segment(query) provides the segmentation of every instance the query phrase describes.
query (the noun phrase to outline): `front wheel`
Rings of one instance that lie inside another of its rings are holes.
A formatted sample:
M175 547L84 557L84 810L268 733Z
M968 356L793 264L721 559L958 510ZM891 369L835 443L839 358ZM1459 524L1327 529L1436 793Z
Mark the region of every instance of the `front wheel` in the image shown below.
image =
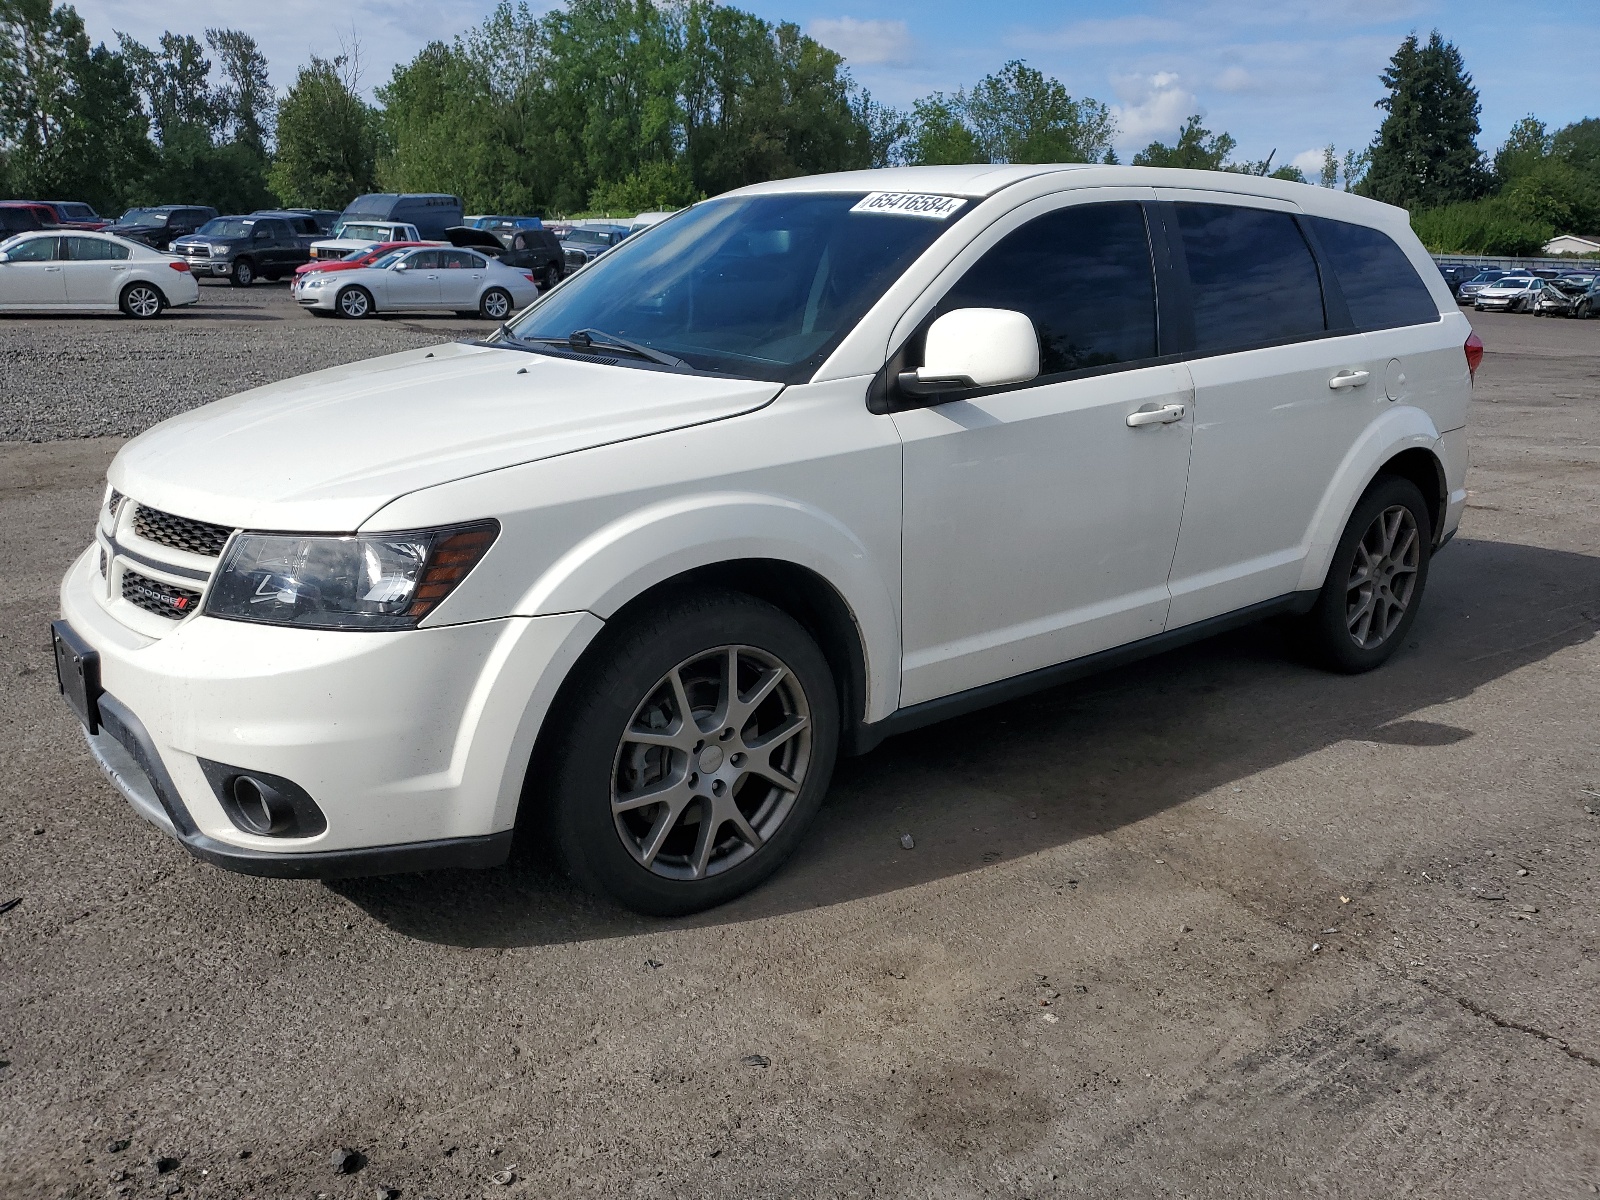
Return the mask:
M238 287L248 287L255 281L255 272L254 267L250 260L242 258L235 261L229 276L232 285Z
M352 286L344 289L337 297L336 306L342 316L352 319L366 318L373 310L372 296L361 286Z
M135 319L147 319L159 316L165 306L165 298L154 285L140 281L136 281L126 286L120 295L119 306L124 314Z
M839 712L833 676L817 644L791 616L770 604L739 593L717 592L680 598L611 634L569 686L549 736L551 770L539 772L550 783L555 842L573 878L640 912L663 916L687 914L720 904L752 888L779 867L796 848L825 794L837 753Z
M498 321L504 320L511 312L513 303L511 295L502 288L495 287L487 290L480 299L479 313L483 318Z
M1421 492L1410 480L1386 475L1375 481L1356 507L1336 547L1323 588L1313 609L1304 620L1309 650L1327 667L1347 674L1370 671L1385 662L1400 646L1414 621L1423 595L1431 558L1432 518Z

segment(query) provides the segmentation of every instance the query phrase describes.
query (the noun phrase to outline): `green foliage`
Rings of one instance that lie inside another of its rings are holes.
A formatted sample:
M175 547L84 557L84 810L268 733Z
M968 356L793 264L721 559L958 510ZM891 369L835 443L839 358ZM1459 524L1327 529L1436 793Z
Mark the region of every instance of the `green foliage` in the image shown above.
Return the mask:
M1542 121L1530 114L1517 122L1513 127L1506 141L1495 154L1493 165L1495 180L1502 186L1534 169L1550 155L1552 141Z
M1307 183L1308 181L1303 171L1298 167L1292 164L1286 164L1269 172L1269 177L1284 180L1301 183Z
M206 31L207 43L218 56L218 64L224 83L213 94L214 115L221 132L231 141L248 148L264 160L267 156L275 119L276 97L269 79L267 60L254 39L243 31L211 28Z
M355 93L353 64L343 55L330 60L313 55L279 105L277 123L278 153L268 173L269 186L285 206L341 208L356 195L375 190L378 128L376 113Z
M675 210L704 198L704 194L697 191L685 163L657 161L645 164L631 173L623 180L598 186L591 195L589 207L598 212L629 214L647 211Z
M943 93L936 92L915 102L909 122L911 131L906 144L906 160L913 165L956 165L989 161L974 131L966 124L963 114L964 103L961 97L947 98Z
M1180 129L1176 144L1169 146L1159 141L1153 141L1133 158L1134 165L1207 170L1221 170L1237 144L1235 139L1225 132L1215 134L1201 125L1201 116L1197 114L1188 118Z
M1333 189L1337 187L1339 176L1339 162L1334 145L1330 143L1324 148L1323 159L1318 180L1318 185L1327 189Z
M1586 118L1559 129L1551 138L1550 153L1570 166L1593 179L1600 179L1600 118Z
M1401 45L1380 78L1390 92L1376 104L1387 113L1371 148L1370 166L1356 190L1381 201L1415 209L1450 205L1483 195L1490 182L1475 140L1480 132L1478 96L1458 50L1435 30L1423 46L1413 33Z
M1556 232L1552 226L1520 214L1503 197L1490 198L1438 207L1412 214L1412 227L1430 252L1505 256L1536 255Z
M1106 105L1090 98L1074 99L1060 82L1015 59L981 80L965 98L965 116L990 162L1019 163L1096 162L1109 150L1115 124Z

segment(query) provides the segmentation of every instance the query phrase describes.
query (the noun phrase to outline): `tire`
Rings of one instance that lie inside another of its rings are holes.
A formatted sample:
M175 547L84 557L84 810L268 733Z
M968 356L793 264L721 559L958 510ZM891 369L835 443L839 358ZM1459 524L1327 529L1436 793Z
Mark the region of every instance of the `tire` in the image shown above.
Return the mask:
M358 286L348 286L339 293L336 299L336 308L341 316L351 319L362 319L371 315L374 311L372 296L365 288Z
M614 631L609 630L564 690L534 777L550 781L549 822L564 866L577 882L643 914L681 916L723 903L759 884L783 863L799 844L827 789L838 747L839 712L834 680L823 653L796 620L770 604L739 593L718 591L680 597ZM728 717L728 662L737 663L736 702L746 706L743 723ZM705 838L700 834L708 804L716 827ZM659 802L639 799L645 793L664 796ZM764 752L765 770L751 769Z
M275 271L264 271L261 277L270 283L278 282L282 277L282 273Z
M1409 480L1393 476L1379 476L1359 501L1333 553L1326 580L1315 605L1303 620L1306 647L1324 667L1347 674L1366 672L1383 664L1403 644L1421 604L1431 560L1432 518L1420 489Z
M482 294L477 314L488 320L502 321L509 317L513 309L513 300L509 292L499 287L491 287Z
M136 319L149 319L159 316L167 306L166 299L158 287L147 282L135 280L124 287L119 297L119 307L126 316Z
M254 282L256 275L254 264L247 258L240 258L235 261L229 275L230 284L237 287L248 287Z
M541 291L547 291L561 281L562 276L559 268L554 265L547 265L540 273L538 283Z

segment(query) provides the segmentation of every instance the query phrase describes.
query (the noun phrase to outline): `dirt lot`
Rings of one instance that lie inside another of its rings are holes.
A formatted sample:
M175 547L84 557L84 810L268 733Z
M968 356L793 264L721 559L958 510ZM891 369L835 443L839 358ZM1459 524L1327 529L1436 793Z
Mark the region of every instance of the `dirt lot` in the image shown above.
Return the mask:
M1438 559L1412 645L1384 670L1358 679L1324 676L1287 658L1273 628L1258 628L889 744L844 766L816 830L793 864L754 896L691 921L646 921L578 896L542 866L328 885L246 879L203 866L142 822L97 774L56 691L44 635L58 577L86 538L114 440L0 445L0 901L21 898L0 920L0 1195L35 1196L333 1197L604 1196L1568 1196L1600 1188L1600 349L1600 324L1487 316L1477 322L1489 348L1474 404L1472 502L1460 538ZM6 359L72 364L50 377L48 396L96 389L103 345L144 336L117 322L6 322ZM288 329L334 339L277 301L222 295L242 314L226 330L254 347ZM112 367L131 386L166 369L143 357ZM354 1176L336 1175L329 1154L347 1146L365 1157ZM327 341L296 353L334 356L354 347ZM18 402L8 365L0 419Z

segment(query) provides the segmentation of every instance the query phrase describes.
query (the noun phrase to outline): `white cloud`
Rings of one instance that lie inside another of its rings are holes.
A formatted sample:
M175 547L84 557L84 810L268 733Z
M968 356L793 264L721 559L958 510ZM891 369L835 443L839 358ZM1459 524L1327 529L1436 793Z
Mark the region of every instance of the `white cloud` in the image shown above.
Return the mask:
M1188 36L1183 25L1178 21L1146 15L1131 15L1115 18L1095 18L1076 21L1042 37L1037 34L1019 35L1011 39L1013 43L1024 41L1029 44L1069 50L1089 46L1132 46L1158 42L1170 42L1182 40Z
M1324 151L1321 147L1304 151L1296 155L1290 160L1290 164L1298 168L1306 175L1307 179L1315 182L1320 178L1324 159Z
M1220 91L1232 93L1243 92L1249 90L1255 85L1255 81L1249 71L1242 67L1236 65L1227 68L1218 75L1214 85Z
M1199 109L1197 97L1182 86L1178 74L1163 71L1150 75L1123 76L1112 81L1123 103L1110 106L1118 125L1118 146L1141 148L1153 138L1169 139L1175 137L1184 120Z
M841 55L850 63L859 65L903 63L909 59L913 41L907 23L902 20L859 19L845 16L837 18L822 18L812 21L807 31L810 36Z

